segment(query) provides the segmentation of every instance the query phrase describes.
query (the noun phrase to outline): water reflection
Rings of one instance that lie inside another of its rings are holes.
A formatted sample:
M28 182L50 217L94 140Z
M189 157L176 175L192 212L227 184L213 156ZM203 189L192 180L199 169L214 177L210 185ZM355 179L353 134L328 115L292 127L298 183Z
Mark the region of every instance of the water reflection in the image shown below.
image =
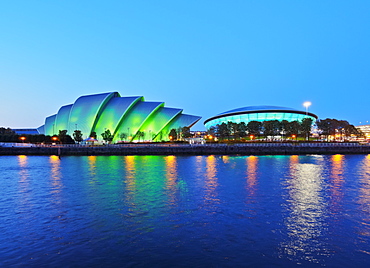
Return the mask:
M18 180L19 186L19 192L21 193L20 198L23 205L29 206L28 201L30 198L30 185L28 169L28 156L23 155L19 155L17 158L19 167L20 167L18 177L19 175L19 182Z
M290 156L290 176L286 179L288 194L286 201L289 213L285 221L288 233L288 240L282 244L283 254L294 261L304 260L312 262L319 262L321 257L318 255L323 255L328 254L326 249L320 238L324 229L323 223L325 217L324 212L326 205L323 196L324 183L322 175L322 163L299 163L299 156Z
M212 155L206 157L206 168L205 189L205 200L209 205L213 205L218 202L219 202L217 195L218 180L217 175L217 168L216 157Z
M359 244L359 250L365 254L370 255L370 250L368 246L368 241L370 237L370 155L368 155L362 160L361 166L359 170L360 180L360 187L359 191L358 202L360 206L360 210L358 214L360 217L360 222L358 225L358 231L360 243Z
M95 176L96 172L96 158L98 157L94 156L89 156L87 157L89 166L89 171L93 178Z
M49 162L51 165L51 175L50 177L52 185L52 189L51 193L56 197L61 193L61 188L62 190L63 186L61 178L62 177L60 168L60 160L58 156L53 155L49 157Z
M235 156L164 156L64 157L60 160L54 156L15 156L1 158L2 169L0 181L3 192L0 207L2 214L0 228L4 242L0 247L0 256L10 261L8 267L16 267L21 263L26 267L42 267L49 265L68 267L74 259L72 266L134 266L151 267L160 264L167 267L185 266L260 267L293 267L300 263L302 267L320 266L333 267L368 267L370 263L370 155L329 156ZM333 206L337 209L337 213L332 213Z
M257 178L258 166L258 160L259 158L255 156L250 156L246 158L247 164L247 175L246 173L247 179L247 186L248 192L250 197L254 196L256 191Z
M343 198L343 189L344 177L343 172L344 172L343 168L344 162L344 155L340 155L339 154L335 155L330 156L330 163L331 169L329 179L329 181L331 197L330 201L331 205L331 210L336 213L340 213L341 209L341 201Z
M126 176L125 174L126 182L126 188L127 192L126 197L126 202L128 202L129 206L134 206L134 197L136 190L136 183L135 176L136 178L135 169L135 157L137 156L125 156L124 158L125 166L125 170Z
M172 204L176 202L177 181L178 176L177 171L177 167L176 156L167 156L166 158L165 156L166 168L166 187L168 191L169 198L169 202Z

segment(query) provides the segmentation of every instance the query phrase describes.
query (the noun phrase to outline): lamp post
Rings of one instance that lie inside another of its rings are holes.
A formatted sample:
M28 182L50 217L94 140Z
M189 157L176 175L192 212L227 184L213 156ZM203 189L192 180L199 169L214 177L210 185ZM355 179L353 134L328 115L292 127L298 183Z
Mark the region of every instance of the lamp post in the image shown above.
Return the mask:
M303 105L306 109L306 118L308 115L308 110L309 106L313 103L309 102L311 101L307 101L303 103ZM307 133L306 141L307 140L309 140L309 133Z
M308 111L309 105L310 107L312 103L308 101L307 101L303 103L303 105L306 109L306 115L308 115Z
M52 140L56 142L59 141L58 152L58 156L60 160L61 151L60 146L60 142L58 138L59 137L54 136L53 135Z

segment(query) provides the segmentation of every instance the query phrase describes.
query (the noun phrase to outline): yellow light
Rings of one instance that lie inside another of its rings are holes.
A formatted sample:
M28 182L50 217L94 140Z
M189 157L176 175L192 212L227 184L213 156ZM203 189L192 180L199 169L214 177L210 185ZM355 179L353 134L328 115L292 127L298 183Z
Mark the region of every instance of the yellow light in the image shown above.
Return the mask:
M53 138L52 136L52 140L56 141L58 138L54 136Z
M209 139L212 139L214 137L211 135L209 135Z
M169 136L169 137L171 141L173 137L171 136Z
M23 141L27 138L25 137L23 137L23 136L19 138Z
M296 135L292 135L292 138L296 138Z

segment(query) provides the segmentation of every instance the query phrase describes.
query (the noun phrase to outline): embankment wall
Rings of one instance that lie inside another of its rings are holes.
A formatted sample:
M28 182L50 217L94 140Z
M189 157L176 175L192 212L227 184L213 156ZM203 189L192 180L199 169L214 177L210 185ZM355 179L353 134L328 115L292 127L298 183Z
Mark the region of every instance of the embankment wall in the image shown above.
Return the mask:
M13 147L0 147L0 155L59 155L63 156L72 155L79 155L83 156L90 155L292 155L315 154L370 154L370 145L364 145L352 143L265 143L251 144L210 144L200 145L178 144L135 144L117 145L95 146L70 146L66 145L56 146L39 146L23 147L19 146Z

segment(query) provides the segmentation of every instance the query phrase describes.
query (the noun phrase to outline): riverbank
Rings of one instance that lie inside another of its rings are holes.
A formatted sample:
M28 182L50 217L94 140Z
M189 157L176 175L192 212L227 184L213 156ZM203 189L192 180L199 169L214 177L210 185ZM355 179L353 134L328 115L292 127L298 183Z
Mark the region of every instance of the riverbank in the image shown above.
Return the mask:
M179 144L131 144L117 145L95 146L62 145L46 146L38 146L34 145L26 147L24 146L0 147L0 155L59 155L64 156L73 155L78 156L101 155L293 155L316 154L370 154L370 145L365 145L354 143L245 143L241 144L207 144L201 145Z

